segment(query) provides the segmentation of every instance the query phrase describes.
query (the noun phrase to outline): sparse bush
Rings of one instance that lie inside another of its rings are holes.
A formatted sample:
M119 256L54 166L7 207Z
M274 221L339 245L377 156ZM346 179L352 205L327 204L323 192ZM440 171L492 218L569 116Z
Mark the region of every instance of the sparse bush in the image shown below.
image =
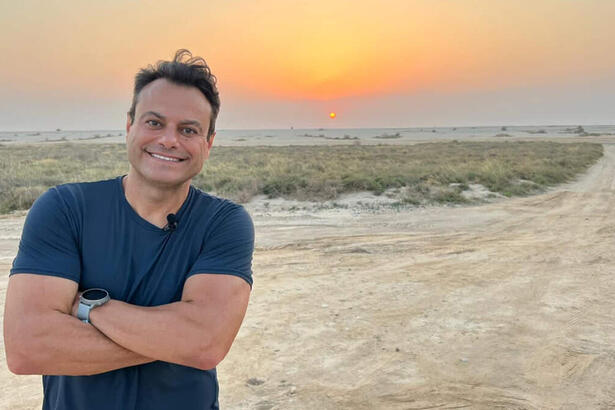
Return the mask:
M451 189L443 189L436 193L432 198L434 202L441 203L450 203L454 204L465 203L469 201L464 197L463 197L459 191Z

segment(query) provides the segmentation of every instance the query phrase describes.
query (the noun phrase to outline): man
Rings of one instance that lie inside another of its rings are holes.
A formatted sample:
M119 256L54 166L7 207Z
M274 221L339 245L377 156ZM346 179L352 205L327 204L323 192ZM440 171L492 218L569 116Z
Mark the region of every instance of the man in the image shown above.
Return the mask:
M241 206L206 194L191 186L191 179L200 172L215 138L215 122L220 103L214 77L203 59L194 57L186 50L178 50L174 59L141 70L136 77L133 101L127 120L127 150L130 167L127 175L106 181L61 185L46 192L32 206L25 223L19 251L12 268L6 298L4 329L7 364L15 374L43 374L44 409L112 409L125 410L218 408L218 387L215 367L226 355L245 315L252 283L251 268L254 234L251 219Z

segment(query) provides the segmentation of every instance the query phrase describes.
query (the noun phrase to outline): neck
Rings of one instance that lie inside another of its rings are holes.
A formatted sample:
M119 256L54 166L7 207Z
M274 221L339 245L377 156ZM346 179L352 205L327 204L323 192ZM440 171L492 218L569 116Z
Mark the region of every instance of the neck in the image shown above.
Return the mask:
M152 186L151 184L140 182L138 177L131 169L128 174L122 181L125 196L127 201L139 216L151 223L161 228L167 224L167 215L171 213L177 213L189 194L190 180L177 187Z

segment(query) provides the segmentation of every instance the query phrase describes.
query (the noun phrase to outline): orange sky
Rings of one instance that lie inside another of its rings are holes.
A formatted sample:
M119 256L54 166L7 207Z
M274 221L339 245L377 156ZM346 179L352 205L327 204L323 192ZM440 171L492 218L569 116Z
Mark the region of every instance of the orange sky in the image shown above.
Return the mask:
M102 2L71 0L22 1L0 3L0 47L4 61L0 66L0 88L6 96L0 106L0 129L33 129L61 122L58 127L79 127L79 106L95 112L95 125L102 128L122 128L114 118L124 114L136 69L159 59L170 57L175 49L185 47L205 57L220 80L223 108L220 119L222 128L249 127L321 126L320 113L338 112L337 126L414 126L426 118L434 125L463 121L474 123L540 121L534 110L523 115L524 101L573 98L578 94L603 102L605 92L615 90L615 23L615 1L602 0L413 0L297 1L284 0L254 1L163 1L109 0ZM484 116L464 117L463 112L455 112L455 103L474 98L475 104L484 99ZM615 112L597 104L591 111L569 121L608 121ZM555 108L543 119L565 123L575 108L572 99L566 108ZM418 118L415 111L400 110L399 104L412 106L427 98L434 109ZM511 116L492 112L493 100L509 96ZM378 109L397 115L364 117L373 101L379 101ZM36 111L36 118L27 118Z

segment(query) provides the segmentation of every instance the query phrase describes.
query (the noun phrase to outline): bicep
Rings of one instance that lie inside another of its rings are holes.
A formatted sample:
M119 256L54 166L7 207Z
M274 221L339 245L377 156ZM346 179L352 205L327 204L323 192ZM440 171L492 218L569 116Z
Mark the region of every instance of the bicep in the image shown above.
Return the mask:
M237 311L245 312L249 300L250 290L250 285L243 279L236 276L224 274L196 274L189 277L186 281L183 290L182 297L182 301L194 303L205 307L209 311L215 311L221 313L225 310L229 309Z
M208 336L216 342L215 350L220 361L227 353L241 325L247 309L251 289L249 284L243 279L237 276L222 274L195 274L187 279L183 290L182 301L187 302L197 307L196 311L198 316L196 320L203 323L203 328L210 332Z
M21 369L26 358L32 355L32 349L37 349L33 343L42 339L49 331L49 324L57 323L55 319L60 315L70 314L73 301L77 293L78 285L74 281L58 277L29 274L14 274L9 279L5 301L4 322L4 340L7 363L10 369L18 374L30 374L30 369L23 373Z
M72 304L78 289L78 284L74 281L59 277L34 274L14 274L9 279L5 302L5 315L4 319L5 335L15 332L19 332L23 325L27 326L32 323L31 319L42 316L48 313L59 312L71 315Z

